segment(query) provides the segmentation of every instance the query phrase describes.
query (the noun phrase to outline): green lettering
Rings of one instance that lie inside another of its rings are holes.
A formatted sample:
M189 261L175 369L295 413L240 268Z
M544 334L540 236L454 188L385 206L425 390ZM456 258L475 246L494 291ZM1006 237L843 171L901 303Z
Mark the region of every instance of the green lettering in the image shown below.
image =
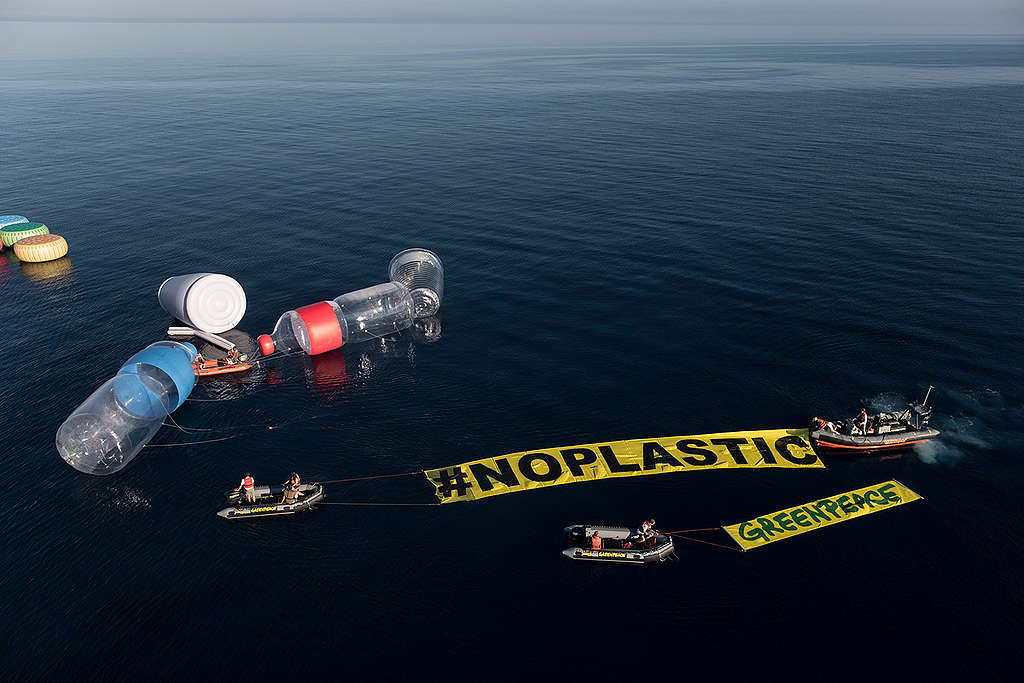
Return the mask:
M763 540L767 541L768 539L763 530L749 522L743 522L739 527L738 532L741 538L748 540Z
M872 501L872 494L878 498L877 504L882 505L886 505L885 499L877 492L873 490L868 490L865 494L865 499L869 506L873 505L876 501Z
M882 486L878 489L879 493L889 502L896 503L901 500L898 493L894 492L895 484L891 482Z
M772 519L778 523L782 528L788 531L795 531L796 528L789 519L788 512L782 512L775 515Z
M804 508L796 508L791 511L790 514L794 522L800 526L804 527L813 526L808 520L807 522L807 517L804 513Z
M845 494L836 499L836 501L843 511L848 514L853 513L858 511L857 507L851 504L849 495Z
M762 529L767 533L769 537L775 533L782 533L782 531L776 528L769 519L761 517L756 520L760 525Z
M818 502L816 505L820 511L820 507L824 507L826 512L827 513L834 516L838 519L838 515L836 513L839 507L835 502L830 499L825 499ZM831 517L827 518L831 521Z
M817 507L812 504L803 508L810 516L812 522L824 521L826 522L831 521L829 516L826 514L821 512L818 507Z
M864 509L866 507L866 503L864 498L858 494L854 493L852 496L853 503L860 509Z

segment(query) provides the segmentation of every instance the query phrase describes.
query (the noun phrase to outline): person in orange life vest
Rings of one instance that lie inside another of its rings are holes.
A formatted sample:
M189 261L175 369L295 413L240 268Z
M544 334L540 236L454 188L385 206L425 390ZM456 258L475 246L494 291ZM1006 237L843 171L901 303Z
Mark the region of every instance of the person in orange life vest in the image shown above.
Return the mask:
M595 530L591 538L592 550L602 550L602 540L600 536L598 531Z
M235 491L239 491L240 489L244 489L245 497L248 502L255 502L256 498L254 488L254 480L251 473L247 471L238 488L236 487Z

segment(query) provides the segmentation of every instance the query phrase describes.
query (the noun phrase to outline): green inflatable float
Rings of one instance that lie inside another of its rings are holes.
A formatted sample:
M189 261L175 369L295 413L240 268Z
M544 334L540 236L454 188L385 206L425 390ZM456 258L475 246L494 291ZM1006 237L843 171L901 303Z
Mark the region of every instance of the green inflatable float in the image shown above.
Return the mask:
M0 240L5 247L12 247L15 243L24 238L36 235L49 234L49 229L45 224L34 222L23 222L5 226L0 229Z

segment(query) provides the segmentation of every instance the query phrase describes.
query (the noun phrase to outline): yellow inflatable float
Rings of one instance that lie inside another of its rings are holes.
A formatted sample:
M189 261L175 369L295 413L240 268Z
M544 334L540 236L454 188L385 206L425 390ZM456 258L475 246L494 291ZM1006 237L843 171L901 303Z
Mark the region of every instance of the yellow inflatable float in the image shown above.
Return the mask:
M59 235L49 234L37 234L37 235L21 238L14 243L13 248L15 255L24 262L37 263L52 261L64 257L68 252L68 245L65 239Z

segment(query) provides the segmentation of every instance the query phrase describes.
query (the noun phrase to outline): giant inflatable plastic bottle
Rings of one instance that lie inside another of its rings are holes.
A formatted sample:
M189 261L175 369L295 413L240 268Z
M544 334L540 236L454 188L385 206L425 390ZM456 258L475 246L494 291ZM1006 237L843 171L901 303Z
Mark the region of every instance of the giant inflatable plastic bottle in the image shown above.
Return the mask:
M259 336L257 341L263 354L268 355L276 351L291 352L301 350L310 355L315 355L336 349L346 344L356 343L398 332L410 327L415 319L413 298L408 288L399 283L389 282L348 293L329 301L323 301L285 312L279 319L272 333Z
M162 341L152 344L128 359L115 376L99 387L61 424L56 436L56 446L63 459L74 468L89 474L106 475L119 471L131 461L159 429L166 416L182 405L194 387L195 377L192 364L197 352L193 344Z
M443 294L443 266L438 256L429 250L416 248L403 251L396 255L389 264L388 275L391 281L342 295L333 300L320 302L283 313L271 334L260 335L257 340L263 355L269 355L275 351L290 352L301 350L310 355L325 353L343 346L389 335L409 328L417 318L433 315L440 308Z

